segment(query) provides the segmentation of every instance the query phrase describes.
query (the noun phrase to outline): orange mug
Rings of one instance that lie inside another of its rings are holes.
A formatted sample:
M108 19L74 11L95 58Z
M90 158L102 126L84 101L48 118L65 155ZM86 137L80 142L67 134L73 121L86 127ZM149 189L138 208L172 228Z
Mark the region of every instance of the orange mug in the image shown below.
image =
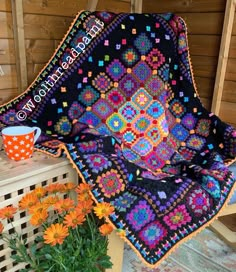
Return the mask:
M10 126L12 127L7 127L3 129L2 130L2 134L3 146L6 153L9 158L16 161L21 160L27 159L31 157L33 153L34 148L34 144L39 137L41 133L41 129L37 127L19 126Z

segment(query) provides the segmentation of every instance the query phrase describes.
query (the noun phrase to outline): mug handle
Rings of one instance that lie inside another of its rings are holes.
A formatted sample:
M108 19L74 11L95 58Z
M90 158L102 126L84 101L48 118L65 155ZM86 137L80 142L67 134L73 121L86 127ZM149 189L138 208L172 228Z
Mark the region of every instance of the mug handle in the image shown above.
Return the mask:
M41 133L41 129L38 127L32 127L32 128L36 133L34 136L34 144L36 142L39 137Z

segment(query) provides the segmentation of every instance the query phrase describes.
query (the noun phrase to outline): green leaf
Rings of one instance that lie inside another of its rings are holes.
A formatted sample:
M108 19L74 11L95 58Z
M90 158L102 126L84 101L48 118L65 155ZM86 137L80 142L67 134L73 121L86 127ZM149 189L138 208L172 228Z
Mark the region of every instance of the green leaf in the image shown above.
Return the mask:
M52 260L53 258L51 254L45 254L45 258L48 260Z
M27 238L26 238L24 239L23 240L23 245L27 245Z
M19 255L15 254L10 256L12 257L11 258L17 262L19 262L17 263L23 262L22 256L21 258Z
M37 249L37 246L38 245L34 244L30 246L30 252L31 252L34 257Z
M111 259L110 256L106 255L104 256L102 256L102 258L98 260L98 264L103 268L112 268L113 265L110 259Z
M44 238L43 240L43 237L38 235L35 239L35 241L36 243L41 242L43 242Z

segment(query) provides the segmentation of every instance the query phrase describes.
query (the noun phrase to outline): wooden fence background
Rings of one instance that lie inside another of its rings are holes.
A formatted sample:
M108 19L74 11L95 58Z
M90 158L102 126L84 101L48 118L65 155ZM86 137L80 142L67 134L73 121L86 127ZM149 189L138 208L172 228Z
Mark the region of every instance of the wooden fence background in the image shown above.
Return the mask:
M4 103L18 95L32 82L35 77L52 55L58 44L63 37L77 12L87 8L90 0L71 0L67 1L57 0L0 0L0 104ZM200 96L205 106L209 109L211 108L214 87L219 53L223 24L226 4L226 0L167 0L163 1L151 0L146 1L136 0L136 3L143 2L142 9L143 12L172 12L176 13L184 18L188 27L190 51L195 78ZM236 22L234 19L229 55L224 84L222 100L219 114L222 119L236 126ZM98 0L97 5L97 10L106 10L116 12L130 12L131 9L130 0ZM23 73L20 77L25 79L20 85L19 80L19 73L16 73L19 58L21 58ZM25 48L20 48L21 45L17 44L17 39L24 39ZM13 5L19 5L22 1L22 7L15 10ZM14 24L13 18L18 18L18 24ZM15 51L15 45L18 46L19 55Z

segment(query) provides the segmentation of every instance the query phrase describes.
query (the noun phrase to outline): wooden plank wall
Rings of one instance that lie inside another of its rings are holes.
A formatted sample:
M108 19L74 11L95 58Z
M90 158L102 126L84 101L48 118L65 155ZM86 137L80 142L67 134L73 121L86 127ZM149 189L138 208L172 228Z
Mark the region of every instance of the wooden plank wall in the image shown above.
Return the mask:
M225 79L223 89L223 93L222 98L219 115L222 119L229 123L230 123L236 127L236 11L234 15L234 20L232 33L230 45L229 54L226 71Z
M15 64L16 62L14 48L13 32L12 19L11 6L9 0L0 0L0 104L5 101L13 97L17 94L16 66Z

